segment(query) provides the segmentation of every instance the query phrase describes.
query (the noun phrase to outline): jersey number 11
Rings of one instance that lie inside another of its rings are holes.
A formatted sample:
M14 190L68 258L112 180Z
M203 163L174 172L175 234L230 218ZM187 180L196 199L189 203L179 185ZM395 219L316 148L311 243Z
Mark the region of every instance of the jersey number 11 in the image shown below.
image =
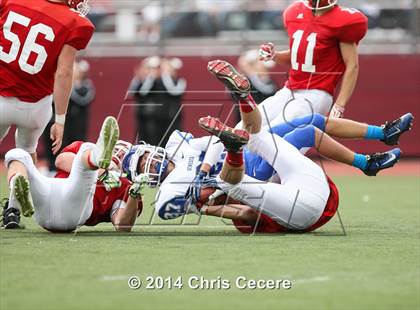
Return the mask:
M316 41L317 33L311 33L307 38L308 43L305 58L305 62L302 66L302 72L316 73L316 67L313 63L314 54L314 50L316 45ZM301 42L304 32L303 30L297 30L293 35L293 43L291 53L291 61L293 70L299 70L299 64L297 61L297 55Z

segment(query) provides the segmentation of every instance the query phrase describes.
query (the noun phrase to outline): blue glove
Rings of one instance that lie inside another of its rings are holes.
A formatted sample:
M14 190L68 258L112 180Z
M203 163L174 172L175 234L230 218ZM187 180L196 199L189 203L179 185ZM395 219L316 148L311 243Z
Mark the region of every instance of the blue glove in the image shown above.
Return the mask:
M185 197L189 202L191 204L196 205L200 200L201 190L204 188L208 187L212 187L217 188L217 182L215 178L212 178L208 177L207 173L203 171L200 171L191 184L185 196Z

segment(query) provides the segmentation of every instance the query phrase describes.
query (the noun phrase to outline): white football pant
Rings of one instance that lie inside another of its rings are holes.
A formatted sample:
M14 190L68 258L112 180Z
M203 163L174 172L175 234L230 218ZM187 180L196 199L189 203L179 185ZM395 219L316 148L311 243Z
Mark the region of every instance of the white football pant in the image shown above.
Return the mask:
M331 95L324 91L312 89L308 90L296 90L292 91L286 87L281 88L275 95L264 100L259 106L263 121L263 129L269 129L268 126L272 127L282 123L289 122L298 117L310 115L317 113L324 115L328 114L333 103L333 99Z
M11 161L15 160L21 162L27 170L31 194L33 199L35 212L34 216L37 223L46 229L60 231L71 231L84 224L89 218L93 209L93 198L96 188L96 183L98 175L97 170L90 170L85 167L82 162L82 153L89 149L93 149L95 145L91 143L84 143L75 157L69 177L64 179L56 178L49 178L42 175L35 166L29 154L21 149L13 149L6 153L5 160L6 168Z
M0 96L0 143L4 139L12 125L16 125L15 139L16 147L24 150L30 153L35 153L39 139L51 118L52 114L52 94L35 103L31 103L23 102L14 97L4 97Z
M262 116L262 127L266 130L279 124L292 121L293 119L317 113L324 115L328 114L333 104L333 99L331 95L324 91L312 89L308 90L291 90L286 87L284 87L274 95L268 98L258 105L258 107ZM236 127L240 128L242 123L241 121Z
M330 193L329 187L323 170L311 160L300 153L297 149L282 138L263 130L259 133L252 135L248 144L249 150L260 156L269 163L271 163L281 180L281 184L260 181L246 175L240 184L233 186L223 182L218 184L232 197L267 215L282 225L291 229L299 230L307 228L314 224L320 217L323 212Z

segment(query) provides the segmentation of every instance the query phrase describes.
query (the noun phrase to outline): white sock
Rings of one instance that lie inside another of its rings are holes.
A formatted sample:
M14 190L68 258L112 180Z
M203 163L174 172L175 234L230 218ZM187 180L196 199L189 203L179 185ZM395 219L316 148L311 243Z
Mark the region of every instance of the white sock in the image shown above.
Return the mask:
M9 200L8 209L14 207L12 208L20 209L20 207L19 203L15 197L14 192L14 186L13 186L15 178L19 175L17 174L16 174L10 179L9 186Z

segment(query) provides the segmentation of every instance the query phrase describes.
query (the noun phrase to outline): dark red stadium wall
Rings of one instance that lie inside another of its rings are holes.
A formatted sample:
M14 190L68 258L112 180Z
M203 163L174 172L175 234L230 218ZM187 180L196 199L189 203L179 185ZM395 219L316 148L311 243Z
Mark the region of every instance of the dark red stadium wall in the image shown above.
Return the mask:
M380 124L385 120L392 119L408 111L412 111L415 115L420 116L420 55L410 55L406 56L394 55L371 55L360 57L360 75L357 87L346 112L346 117L365 122ZM132 58L91 58L90 62L92 70L91 75L97 89L97 98L92 107L89 135L90 140L94 141L102 121L106 115L112 115L119 116L122 138L131 141L135 140L136 130L134 115L133 101L125 99L128 86L133 74L133 69L140 59ZM206 65L210 57L183 57L184 65L180 73L188 82L188 91L184 99L185 106L182 113L184 121L184 127L198 136L203 134L197 126L197 119L202 116L209 115L218 115L226 119L231 109L229 97L223 91L223 86L207 72ZM420 156L420 127L417 122L409 136L402 140L401 147L407 156ZM360 152L370 152L387 149L381 144L374 142L346 142L347 145ZM0 153L4 154L13 144L11 134L0 147ZM285 74L280 73L275 75L280 85L284 82ZM236 57L222 57L227 60L235 63ZM230 123L234 122L233 118L229 118ZM287 68L278 68L279 72Z

